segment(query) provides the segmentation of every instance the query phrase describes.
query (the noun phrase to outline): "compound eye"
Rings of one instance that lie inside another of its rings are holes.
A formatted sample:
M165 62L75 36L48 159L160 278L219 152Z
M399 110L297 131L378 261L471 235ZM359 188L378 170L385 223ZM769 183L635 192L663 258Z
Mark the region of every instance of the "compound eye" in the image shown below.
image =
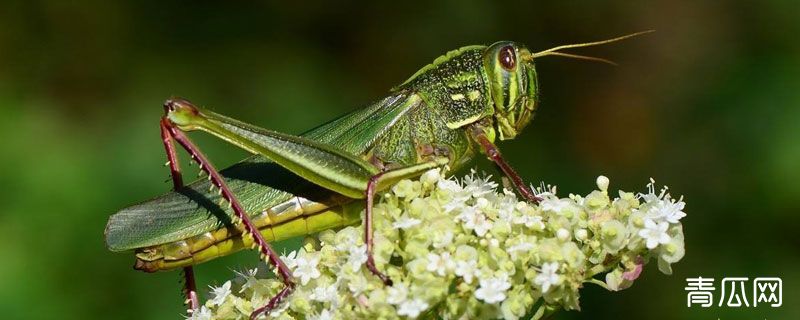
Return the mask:
M498 56L498 60L502 67L508 71L510 71L514 69L516 65L516 61L515 50L511 45L503 47L499 51Z

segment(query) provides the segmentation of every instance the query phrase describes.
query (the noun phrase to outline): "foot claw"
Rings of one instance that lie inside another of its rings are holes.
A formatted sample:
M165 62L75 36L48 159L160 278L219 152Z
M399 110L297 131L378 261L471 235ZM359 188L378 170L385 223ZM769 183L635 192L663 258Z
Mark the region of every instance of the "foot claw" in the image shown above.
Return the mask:
M375 265L374 266L374 261L369 257L366 264L371 273L376 276L387 286L392 286L393 282L390 277L383 273L379 271Z

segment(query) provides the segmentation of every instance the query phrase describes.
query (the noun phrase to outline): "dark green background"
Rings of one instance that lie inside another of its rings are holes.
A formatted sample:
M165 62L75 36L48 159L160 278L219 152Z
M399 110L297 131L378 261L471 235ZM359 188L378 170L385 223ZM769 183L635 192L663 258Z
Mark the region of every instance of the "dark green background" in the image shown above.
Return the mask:
M435 3L361 4L349 1L336 5L300 5L300 1L283 1L278 4L253 4L241 1L227 7L206 1L163 2L67 1L7 1L0 5L0 282L0 319L176 319L182 310L177 273L145 274L132 270L133 254L107 252L102 239L106 218L120 208L170 189L157 127L162 101L175 94L225 114L283 132L298 133L377 98L439 55L464 45L514 39L538 50L561 44L596 40L647 29L658 29L657 33L617 44L578 51L614 59L620 67L556 58L537 60L542 100L534 123L517 139L500 146L525 179L558 184L561 192L589 192L598 173L610 176L613 188L642 191L650 176L686 197L686 258L675 266L674 276L663 276L652 264L632 289L612 294L591 285L582 291L582 312L558 313L558 319L630 318L635 319L800 319L799 297L800 134L800 11L794 1L723 2L719 1L561 1L555 4L450 1ZM779 308L686 308L685 277L741 277L778 276L784 280L784 306ZM207 263L197 268L201 287L232 277L231 269L256 264L256 254L244 253ZM243 151L201 135L193 135L221 167L244 157Z

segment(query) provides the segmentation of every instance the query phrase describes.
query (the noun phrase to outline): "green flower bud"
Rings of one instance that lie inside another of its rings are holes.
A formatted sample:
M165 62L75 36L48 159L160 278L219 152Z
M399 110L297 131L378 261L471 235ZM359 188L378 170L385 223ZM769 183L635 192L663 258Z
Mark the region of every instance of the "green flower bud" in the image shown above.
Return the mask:
M611 254L615 254L625 246L628 235L628 228L620 222L616 220L609 220L601 224L600 238L603 245L603 248Z

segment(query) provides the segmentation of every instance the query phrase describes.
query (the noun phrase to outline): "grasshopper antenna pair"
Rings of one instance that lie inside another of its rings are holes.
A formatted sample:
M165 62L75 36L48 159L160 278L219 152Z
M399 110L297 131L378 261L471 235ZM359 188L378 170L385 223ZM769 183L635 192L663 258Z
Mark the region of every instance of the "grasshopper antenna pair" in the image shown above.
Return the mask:
M372 250L372 206L377 192L401 179L416 176L428 170L446 165L449 159L439 157L432 161L414 164L404 168L389 170L379 169L358 157L314 141L264 130L256 131L249 125L216 115L205 115L187 100L175 98L164 103L165 114L160 121L161 137L166 152L174 189L179 191L184 185L175 147L175 142L185 149L203 173L207 174L212 187L218 191L222 199L234 213L233 223L242 235L276 271L284 284L284 288L264 305L251 313L251 320L266 314L281 303L296 287L292 272L269 245L257 226L253 223L242 205L228 186L220 173L184 132L199 129L228 139L246 150L264 155L284 167L302 171L308 175L311 181L330 190L354 199L366 199L366 207L363 224L367 249L366 268L388 285L392 285L392 280L376 268ZM538 202L539 198L524 184L522 179L506 163L494 145L477 124L471 124L473 137L487 155L511 179L521 195L529 201ZM649 30L607 40L559 46L534 53L525 52L518 57L524 61L531 61L539 57L554 56L601 62L616 65L613 61L600 58L561 52L560 50L608 44L654 31ZM195 312L200 306L192 267L186 265L183 269L184 279L184 292L190 312ZM353 170L336 182L328 172L309 172L309 169L332 163ZM265 140L272 139L271 145L265 147L256 141L243 138L230 138L237 134L233 131L251 131L263 135ZM423 103L420 97L414 96L408 98L406 102L398 105L399 110ZM324 161L304 153L316 153ZM513 66L514 60L503 60Z
M541 57L550 55L583 60L594 61L617 66L618 64L610 60L597 57L560 52L560 50L585 47L601 45L616 42L641 35L655 32L655 30L647 30L610 39L592 42L574 44L562 45L545 50L530 54L528 57L523 57L523 59L528 59L532 60Z

